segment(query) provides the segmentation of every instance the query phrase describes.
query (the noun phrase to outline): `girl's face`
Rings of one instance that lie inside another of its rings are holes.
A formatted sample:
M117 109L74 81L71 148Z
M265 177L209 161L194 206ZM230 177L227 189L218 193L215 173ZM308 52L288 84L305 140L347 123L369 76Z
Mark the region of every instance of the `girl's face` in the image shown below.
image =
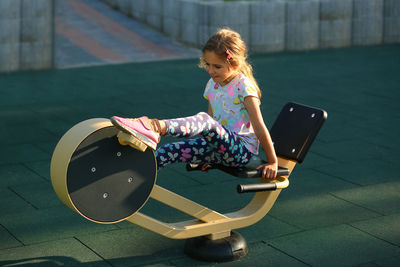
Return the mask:
M222 58L217 55L212 51L208 51L206 50L203 55L204 60L205 64L205 68L208 73L211 77L215 83L220 83L218 84L224 85L228 84L237 74L237 67L235 68L231 66L230 65L227 61L227 60Z

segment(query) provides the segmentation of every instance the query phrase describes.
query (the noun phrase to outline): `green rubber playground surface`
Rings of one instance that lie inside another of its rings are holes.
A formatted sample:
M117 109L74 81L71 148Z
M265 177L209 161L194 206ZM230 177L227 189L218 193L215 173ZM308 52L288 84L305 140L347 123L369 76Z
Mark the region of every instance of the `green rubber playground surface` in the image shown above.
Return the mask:
M271 211L259 222L247 228L237 230L248 240L249 254L239 262L220 264L230 266L398 266L400 259L400 104L400 44L368 47L355 47L343 49L256 55L251 57L256 76L263 91L262 108L266 123L271 126L283 105L292 101L322 108L328 112L328 118L304 162L296 167L290 178L290 187L282 192ZM101 225L88 221L62 204L52 189L49 173L52 152L63 133L80 121L97 117L107 118L114 115L133 117L144 115L160 118L182 117L206 110L207 104L202 96L204 86L208 79L207 73L196 66L198 60L179 60L32 72L0 73L0 139L0 266L32 265L37 266L81 265L88 266L209 266L214 264L192 260L183 253L184 240L171 240L126 222L108 225ZM183 165L175 165L161 171L156 182L160 185L222 213L235 211L246 205L251 198L251 194L240 195L236 194L236 185L245 181L214 171L206 173L187 173ZM187 217L150 200L141 211L167 221L179 221Z

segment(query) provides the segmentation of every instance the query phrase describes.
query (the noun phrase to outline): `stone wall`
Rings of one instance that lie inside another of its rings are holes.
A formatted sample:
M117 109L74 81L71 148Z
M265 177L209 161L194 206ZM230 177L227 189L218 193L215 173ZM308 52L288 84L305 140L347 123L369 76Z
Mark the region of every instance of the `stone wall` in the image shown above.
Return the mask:
M306 50L324 48L336 48L354 45L368 45L400 42L400 0L280 0L238 1L228 2L213 0L102 0L115 8L136 19L145 23L177 40L196 47L201 47L210 35L218 28L226 26L239 32L248 45L251 51L262 52L272 52L286 50Z
M53 0L0 0L0 72L7 71L40 69L51 68L53 64Z

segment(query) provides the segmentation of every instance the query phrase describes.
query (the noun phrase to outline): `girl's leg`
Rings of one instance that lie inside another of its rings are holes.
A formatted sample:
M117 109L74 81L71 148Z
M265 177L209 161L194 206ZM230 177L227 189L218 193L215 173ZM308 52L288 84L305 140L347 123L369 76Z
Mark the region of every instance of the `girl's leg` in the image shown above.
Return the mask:
M219 163L229 166L239 166L247 164L251 157L251 153L248 151L243 142L236 134L231 132L221 125L206 113L205 112L201 112L193 116L178 119L164 120L166 134L175 137L189 138L200 134L206 142L210 152L209 153L213 152L213 161Z
M196 164L204 164L213 161L210 148L204 138L196 138L194 139L190 139L178 142L171 143L160 146L155 152L157 163L158 168L162 168L169 164L177 162L188 162Z
M202 142L198 149L207 148L208 157L203 155L202 160L209 163L221 163L227 166L236 166L245 165L250 160L251 155L238 135L229 131L208 115L207 113L202 112L193 116L176 119L159 121L154 119L150 120L146 117L142 117L138 119L127 119L114 116L110 119L116 127L123 131L128 132L154 149L159 141L159 136L165 134L176 137L188 138L197 135L201 135L207 143ZM171 154L170 158L175 158L175 153L181 161L186 161L184 156L188 156L186 152L192 144L188 140L180 150L168 151L163 157L170 152ZM158 160L162 166L161 154L157 153L159 156ZM165 149L163 146L161 149Z

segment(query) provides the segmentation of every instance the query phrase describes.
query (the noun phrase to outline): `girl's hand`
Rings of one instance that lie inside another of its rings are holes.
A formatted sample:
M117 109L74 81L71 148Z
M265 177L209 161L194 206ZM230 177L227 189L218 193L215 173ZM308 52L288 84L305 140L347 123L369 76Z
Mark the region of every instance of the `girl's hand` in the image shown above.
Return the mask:
M261 165L256 168L257 170L262 169L262 178L267 179L272 179L276 178L278 167L278 166L277 162L273 163L266 163Z

